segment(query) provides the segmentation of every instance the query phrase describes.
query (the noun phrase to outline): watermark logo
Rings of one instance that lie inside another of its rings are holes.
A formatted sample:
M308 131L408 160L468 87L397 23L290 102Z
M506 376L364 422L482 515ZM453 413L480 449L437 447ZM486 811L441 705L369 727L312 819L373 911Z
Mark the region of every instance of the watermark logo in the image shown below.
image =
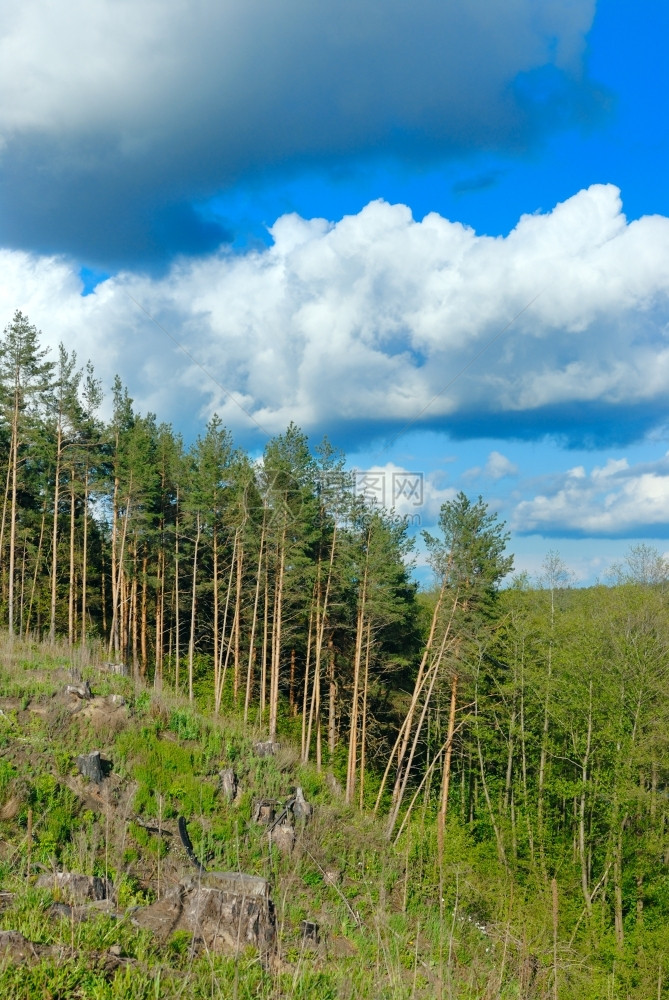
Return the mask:
M405 472L393 472L391 475L393 504L403 501L410 503L411 506L423 506L424 484L423 473Z
M355 470L354 477L355 494L367 500L391 508L421 507L424 502L424 474L420 472L377 470ZM404 513L404 517L408 524L420 525L420 515Z

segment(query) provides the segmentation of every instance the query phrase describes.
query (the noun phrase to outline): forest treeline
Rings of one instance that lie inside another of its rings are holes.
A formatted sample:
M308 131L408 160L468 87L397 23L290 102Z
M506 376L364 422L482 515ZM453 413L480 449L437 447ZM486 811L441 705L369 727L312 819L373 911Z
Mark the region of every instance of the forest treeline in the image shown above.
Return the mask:
M636 547L615 586L572 590L558 555L549 554L541 587L521 577L501 591L499 584L512 571L507 532L483 500L459 495L443 506L436 533L424 535L436 583L430 591L418 591L410 570L412 544L405 521L357 495L343 455L324 440L314 449L295 425L268 441L261 461L252 461L215 417L189 448L169 425L137 412L118 378L113 385L111 420L101 420L102 389L94 371L62 346L52 359L27 318L17 312L0 342L0 471L4 485L0 542L0 615L10 635L105 643L108 658L125 662L147 682L180 690L212 713L234 710L272 739L283 730L295 735L304 760L331 767L341 778L346 801L382 814L389 840L396 840L419 816L432 818L439 857L454 829L465 829L484 855L524 886L552 893L552 912L575 946L623 948L629 936L663 934L668 914L669 628L665 561L646 546ZM419 846L412 865L428 864Z

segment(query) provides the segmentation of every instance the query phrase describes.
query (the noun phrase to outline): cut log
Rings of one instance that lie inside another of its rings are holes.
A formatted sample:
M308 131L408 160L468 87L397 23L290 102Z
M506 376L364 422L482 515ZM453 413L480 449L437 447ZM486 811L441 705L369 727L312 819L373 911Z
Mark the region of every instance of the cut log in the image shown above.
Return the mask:
M192 864L203 874L206 870L198 859L194 852L193 846L188 833L185 818L181 816L178 819L178 827L179 835L188 857Z

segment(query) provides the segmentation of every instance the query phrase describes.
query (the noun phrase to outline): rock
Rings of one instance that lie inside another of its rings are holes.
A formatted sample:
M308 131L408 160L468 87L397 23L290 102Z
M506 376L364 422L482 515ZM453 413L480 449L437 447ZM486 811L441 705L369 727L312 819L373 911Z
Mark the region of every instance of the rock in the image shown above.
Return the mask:
M100 753L99 751L94 751L89 754L78 756L76 761L78 769L81 774L97 784L100 784L103 780L103 776Z
M54 902L47 911L51 917L59 917L77 923L84 922L103 914L115 919L122 917L121 913L117 912L114 902L110 899L101 899L78 905L72 905L61 902Z
M276 845L280 853L285 854L290 854L294 848L296 836L294 828L292 824L286 820L273 828L269 835L271 843Z
M298 786L291 807L292 812L296 820L306 824L313 814L313 806L305 800L303 793L302 788Z
M253 750L257 757L263 757L274 756L279 750L281 746L277 743L270 740L268 741L258 741L253 744Z
M335 886L341 883L342 877L341 871L336 869L325 869L323 875L323 880L326 885Z
M56 873L47 873L39 876L35 885L40 888L48 888L58 895L60 900L73 904L83 903L93 900L107 900L112 894L112 884L108 880L95 876L90 876L67 872L60 872Z
M0 809L0 821L6 821L14 819L19 813L21 805L21 800L15 796L11 796Z
M183 920L187 928L212 951L232 955L238 954L250 945L258 950L262 959L266 960L274 954L276 947L276 923L269 882L264 878L238 873L211 872L204 875L185 889L183 900Z
M9 962L13 964L23 964L37 961L41 950L19 932L14 930L0 931L0 963Z
M133 924L141 928L151 931L161 942L165 942L171 933L178 928L182 915L182 888L179 886L154 903L146 907L141 907L135 910L131 918Z
M220 771L219 776L220 788L221 792L227 801L231 802L235 799L237 792L237 779L233 769L229 768Z
M275 819L276 813L276 800L259 800L254 804L254 808L252 816L252 820L263 825L271 825Z

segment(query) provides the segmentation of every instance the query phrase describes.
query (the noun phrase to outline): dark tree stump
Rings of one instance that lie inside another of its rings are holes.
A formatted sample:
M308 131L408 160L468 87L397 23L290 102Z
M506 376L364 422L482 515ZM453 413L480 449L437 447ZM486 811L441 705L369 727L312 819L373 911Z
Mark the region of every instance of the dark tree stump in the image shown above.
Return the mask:
M276 800L260 800L255 803L252 817L253 821L265 825L269 825L273 823L276 815Z
M253 746L254 753L259 757L263 757L274 756L279 750L279 744L270 740L268 741L259 741L254 743Z
M302 940L305 945L312 945L317 946L320 942L320 928L318 923L312 921L302 920L300 926L302 934Z
M100 754L99 750L89 754L77 756L77 766L81 774L97 784L101 784L103 779L103 773Z

